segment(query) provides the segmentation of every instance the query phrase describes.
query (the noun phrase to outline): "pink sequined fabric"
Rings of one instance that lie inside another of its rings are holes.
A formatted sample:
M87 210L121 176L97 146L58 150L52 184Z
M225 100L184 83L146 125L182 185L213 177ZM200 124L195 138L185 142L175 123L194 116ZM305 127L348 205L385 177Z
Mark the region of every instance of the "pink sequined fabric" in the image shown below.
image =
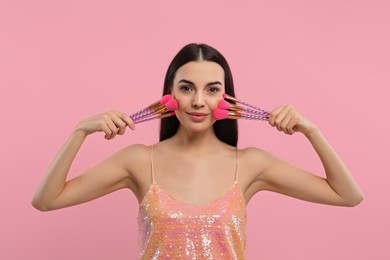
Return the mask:
M202 206L197 206L179 201L173 198L161 189L154 180L153 163L152 164L153 181L143 200L140 204L138 217L140 256L143 259L245 259L244 254L246 243L246 210L245 199L237 181L238 171L236 174L236 180L230 189L216 199Z

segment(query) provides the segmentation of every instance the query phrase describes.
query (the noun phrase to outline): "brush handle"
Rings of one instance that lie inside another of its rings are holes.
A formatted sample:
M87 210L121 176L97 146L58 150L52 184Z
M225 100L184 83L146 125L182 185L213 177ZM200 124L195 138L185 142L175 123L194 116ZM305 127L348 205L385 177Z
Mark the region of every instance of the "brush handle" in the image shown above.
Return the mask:
M164 105L159 105L159 106L151 108L148 108L141 113L137 113L139 114L135 116L134 115L130 116L133 120L137 120L141 118L144 118L153 114L161 113L165 112L167 112L163 110L167 107Z
M256 110L257 111L261 112L262 113L268 113L267 111L257 107L253 105L246 102L239 100L241 101L237 101L240 103L248 107L250 107Z
M148 109L146 110L142 113L140 113L134 117L133 116L129 116L134 120L132 121L136 121L143 118L147 117L156 113L160 111L151 110L153 109Z
M130 115L130 117L134 120L137 118L143 117L151 114L159 108L166 104L167 103L172 99L172 96L169 94L165 94L160 100L155 102L144 108Z
M158 110L164 106L164 104L162 104L158 101L136 112L129 116L134 120L138 118L144 117L154 113L157 109Z
M255 114L261 116L265 115L268 116L269 116L269 112L266 111L261 109L262 110L256 110L242 107L242 110L251 114Z
M245 119L251 120L255 120L268 121L269 119L269 113L268 112L264 113L265 114L259 116L250 114L241 114L240 116Z
M223 94L223 98L226 99L242 104L248 107L252 108L256 110L264 113L268 113L269 112L265 110L255 106L251 104L236 98L228 95L227 94Z
M155 119L157 119L160 117L156 116L151 116L153 117L144 118L137 121L134 121L135 125L136 124L148 121Z
M154 115L156 115L160 114L160 115L168 111L168 109L164 106L166 105L163 105L155 109L151 110L148 111L142 114L141 114L137 117L132 120L139 121L141 119Z
M164 114L156 115L150 117L139 119L141 120L134 121L135 125L136 124L149 121L151 120L163 118L169 117L174 115L174 113L169 113Z
M150 113L150 111L152 111L149 107L145 107L147 108L144 108L130 115L130 116L133 120L133 121L137 118L141 117L145 114Z

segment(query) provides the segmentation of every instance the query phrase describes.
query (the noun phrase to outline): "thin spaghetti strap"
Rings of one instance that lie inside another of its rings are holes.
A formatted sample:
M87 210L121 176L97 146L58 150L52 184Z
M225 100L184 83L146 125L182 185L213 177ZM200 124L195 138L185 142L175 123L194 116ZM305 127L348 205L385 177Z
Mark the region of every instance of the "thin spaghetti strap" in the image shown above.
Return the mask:
M239 163L238 149L236 146L236 172L235 179L235 183L237 183L238 179Z
M154 145L152 145L151 148L151 159L150 157L151 165L152 181L153 184L155 182L154 175L154 170L153 155L153 151Z

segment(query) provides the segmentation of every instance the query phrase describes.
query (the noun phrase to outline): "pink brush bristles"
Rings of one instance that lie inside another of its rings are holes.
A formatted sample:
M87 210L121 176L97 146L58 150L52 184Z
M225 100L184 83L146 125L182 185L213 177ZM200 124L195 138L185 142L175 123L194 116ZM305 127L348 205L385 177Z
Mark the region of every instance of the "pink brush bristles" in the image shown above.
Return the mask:
M228 110L227 110L220 108L216 108L215 110L214 108L213 114L213 118L217 120L220 120L228 118L229 114Z
M223 100L220 100L218 104L218 108L227 109L229 109L230 108L232 104L222 99Z
M160 100L161 105L162 104L166 104L168 101L172 99L172 96L169 94L164 95Z
M168 101L165 105L168 111L173 111L178 109L178 104L176 100L174 99L172 99Z
M168 95L163 96L160 100L152 104L145 108L140 110L134 114L130 115L130 118L135 122L133 123L138 123L148 121L153 119L162 118L163 118L175 115L175 113L169 111L173 111L178 109L178 104L176 100L172 98L172 96L168 94Z

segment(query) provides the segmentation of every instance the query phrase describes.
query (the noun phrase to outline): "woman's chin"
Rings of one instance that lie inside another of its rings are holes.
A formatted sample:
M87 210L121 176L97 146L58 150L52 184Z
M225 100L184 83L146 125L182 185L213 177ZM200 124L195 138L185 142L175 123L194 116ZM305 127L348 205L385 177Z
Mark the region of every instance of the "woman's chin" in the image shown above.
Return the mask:
M206 133L211 131L209 130L213 130L213 127L214 121L210 122L188 122L180 125L188 132L193 132L198 134L203 132Z

